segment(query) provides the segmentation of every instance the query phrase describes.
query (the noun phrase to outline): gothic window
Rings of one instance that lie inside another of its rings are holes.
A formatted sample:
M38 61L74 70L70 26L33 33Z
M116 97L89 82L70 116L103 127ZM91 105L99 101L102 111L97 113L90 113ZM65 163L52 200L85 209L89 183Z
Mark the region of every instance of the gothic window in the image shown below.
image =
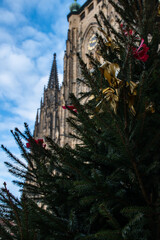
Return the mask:
M80 16L80 20L83 20L85 17L85 12L83 12Z
M93 2L88 8L88 13L89 13L93 10L94 6Z
M50 113L50 127L49 125L50 131L50 136L52 139L52 135L53 131L52 133L53 129L53 115L54 114Z

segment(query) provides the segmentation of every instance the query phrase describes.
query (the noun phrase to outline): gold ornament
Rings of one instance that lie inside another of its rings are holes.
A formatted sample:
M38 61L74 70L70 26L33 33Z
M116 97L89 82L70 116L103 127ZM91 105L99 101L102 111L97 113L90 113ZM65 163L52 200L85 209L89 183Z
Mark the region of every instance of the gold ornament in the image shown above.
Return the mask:
M99 111L101 106L105 100L110 103L110 105L116 115L117 111L117 104L119 100L119 90L123 83L123 81L117 78L117 76L120 70L120 68L118 64L109 62L110 61L107 61L101 65L99 69L104 76L110 86L111 87L105 88L107 89L102 90L102 98L98 99L99 102L96 107L96 110Z
M101 65L99 69L100 69L101 73L103 74L105 78L108 82L110 86L116 88L116 89L120 87L123 83L123 81L117 78L118 72L119 74L120 69L119 65L115 63L111 63L108 61L107 61Z
M152 102L145 107L145 111L149 113L153 113L151 114L155 113L155 108L153 103Z
M136 82L130 81L128 84L128 81L125 85L124 83L125 82L117 78L117 76L120 70L120 68L118 64L109 62L110 61L106 61L100 66L100 70L101 72L104 76L106 80L107 80L110 87L107 88L102 91L105 100L110 103L111 108L113 109L115 114L116 114L117 110L117 103L119 102L119 98L120 90L122 87L126 87L127 90L128 88L128 95L127 99L128 107L133 115L134 115L135 117L136 113L134 106L135 101L137 94L137 88L139 84L139 82L134 83ZM101 105L103 102L103 100L101 100L97 106Z
M117 104L119 100L119 96L117 96L115 90L112 88L109 87L105 89L101 92L104 94L104 98L108 101L106 102L109 102L111 107L116 115L117 111Z
M136 83L132 81L128 82L130 83L127 82L126 86L128 87L129 85L130 93L130 94L135 96L136 94L137 96L137 88L139 84L139 82L136 82Z
M96 56L96 60L100 62L101 58L101 53L99 47L97 45L96 49L96 53L95 51Z
M139 84L139 82L136 82L136 83L132 81L131 80L128 84L128 82L126 83L126 87L129 87L128 100L128 106L131 112L135 117L136 114L136 110L135 112L134 104L137 94L137 88Z
M136 112L134 107L135 97L135 96L130 95L128 101L128 106L130 110L134 117L136 114Z

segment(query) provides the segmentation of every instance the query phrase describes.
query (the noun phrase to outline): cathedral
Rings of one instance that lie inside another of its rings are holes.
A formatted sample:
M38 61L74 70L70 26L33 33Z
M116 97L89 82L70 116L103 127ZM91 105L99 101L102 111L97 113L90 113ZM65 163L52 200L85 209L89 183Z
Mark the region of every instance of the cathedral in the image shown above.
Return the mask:
M89 67L89 63L85 53L90 53L92 52L95 57L96 51L96 46L97 42L95 33L97 32L97 24L94 16L101 10L106 14L110 16L111 21L114 19L112 6L108 4L108 0L88 0L81 6L74 0L75 2L71 4L69 13L67 17L69 24L68 34L66 44L66 50L64 54L64 61L63 82L61 87L59 87L56 58L56 54L54 54L52 67L47 87L44 90L44 94L41 100L40 108L37 112L34 131L34 138L37 139L44 138L45 136L49 136L61 146L63 146L67 143L74 148L75 142L72 137L71 139L69 134L71 130L68 125L66 120L69 116L70 112L62 108L61 106L70 105L70 101L69 97L70 93L74 93L75 96L78 97L80 92L87 91L87 87L80 83L76 81L78 77L81 78L81 73L77 56L78 52L84 61Z

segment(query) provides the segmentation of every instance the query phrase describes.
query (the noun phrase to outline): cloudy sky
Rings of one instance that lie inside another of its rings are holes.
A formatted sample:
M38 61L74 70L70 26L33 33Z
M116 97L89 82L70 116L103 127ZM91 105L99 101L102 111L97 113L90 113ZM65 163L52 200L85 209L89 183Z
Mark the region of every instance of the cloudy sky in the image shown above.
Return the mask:
M23 131L23 123L26 121L29 125L32 132L33 130L36 113L36 110L39 106L40 101L43 91L43 87L47 84L53 59L53 53L57 52L57 58L59 77L60 83L63 78L63 58L65 47L65 43L67 35L68 25L66 16L69 12L69 6L74 0L0 0L0 144L4 144L7 148L17 155L19 155L18 149L10 132L10 130L16 127ZM0 148L0 188L5 180L10 190L18 196L17 189L12 183L13 177L8 172L3 162L7 160L8 158L4 152ZM86 0L79 0L79 4L83 4Z

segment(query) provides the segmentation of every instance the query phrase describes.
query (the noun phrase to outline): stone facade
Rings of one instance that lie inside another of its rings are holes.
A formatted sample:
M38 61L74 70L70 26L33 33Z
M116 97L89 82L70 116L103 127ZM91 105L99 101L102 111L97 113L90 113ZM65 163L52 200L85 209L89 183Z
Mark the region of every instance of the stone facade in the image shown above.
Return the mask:
M80 69L77 57L77 51L83 59L87 64L89 68L89 63L85 53L92 51L93 54L96 54L95 47L96 45L95 32L97 32L97 24L94 16L102 9L104 13L111 16L111 22L113 18L114 19L112 7L108 4L108 0L88 0L77 10L72 9L67 17L69 24L68 37L66 43L66 50L64 56L64 71L63 82L61 88L59 89L56 60L56 53L54 56L53 63L49 80L48 85L46 89L44 89L44 94L43 98L41 102L40 110L38 110L35 124L34 137L35 139L39 138L43 138L46 136L48 136L55 140L60 146L64 146L67 143L74 147L75 143L73 139L68 136L71 131L66 120L69 116L70 112L62 108L63 105L70 105L69 94L74 93L76 97L81 92L87 91L86 87L76 81L76 79L81 77Z

